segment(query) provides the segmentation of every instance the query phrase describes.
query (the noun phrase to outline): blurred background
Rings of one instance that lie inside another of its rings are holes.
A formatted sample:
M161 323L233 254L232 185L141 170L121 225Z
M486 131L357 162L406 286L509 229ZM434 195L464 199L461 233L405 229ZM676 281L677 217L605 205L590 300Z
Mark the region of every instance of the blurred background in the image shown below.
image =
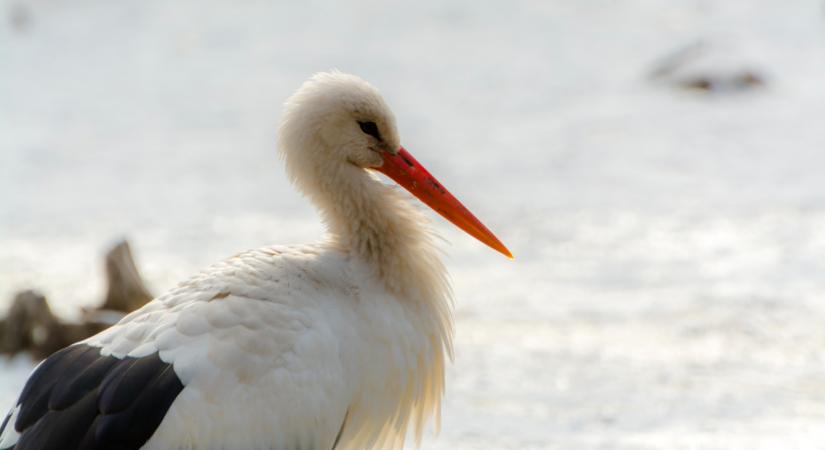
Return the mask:
M423 449L811 449L825 446L825 3L821 0L608 0L356 2L29 0L0 0L0 316L20 289L35 288L46 294L55 313L68 320L99 301L105 290L101 255L114 241L127 236L149 289L158 294L204 266L251 247L314 241L324 232L313 209L289 186L275 151L275 128L284 99L313 72L335 68L358 74L380 88L397 115L403 144L489 225L517 256L510 263L437 217L456 294L457 358L450 368L441 435L425 437ZM11 406L34 363L28 356L0 360L0 410Z

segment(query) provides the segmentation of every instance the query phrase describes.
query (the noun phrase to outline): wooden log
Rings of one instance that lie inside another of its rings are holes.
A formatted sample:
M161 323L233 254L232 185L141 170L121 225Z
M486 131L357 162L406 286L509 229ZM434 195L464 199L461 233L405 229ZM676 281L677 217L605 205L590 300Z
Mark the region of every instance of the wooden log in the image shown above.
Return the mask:
M27 290L16 294L3 327L2 346L2 352L13 355L23 351L31 351L35 357L42 358L71 343L67 341L62 325L58 319L52 312L44 295L33 290Z
M13 355L27 350L35 358L43 358L62 348L91 336L110 326L125 314L135 310L147 303L152 297L142 280L133 259L131 250L127 241L120 241L105 256L105 269L107 281L107 291L105 299L101 306L90 311L84 309L80 323L63 322L53 314L45 296L38 292L31 290L19 292L15 297L5 320L0 320L0 353Z

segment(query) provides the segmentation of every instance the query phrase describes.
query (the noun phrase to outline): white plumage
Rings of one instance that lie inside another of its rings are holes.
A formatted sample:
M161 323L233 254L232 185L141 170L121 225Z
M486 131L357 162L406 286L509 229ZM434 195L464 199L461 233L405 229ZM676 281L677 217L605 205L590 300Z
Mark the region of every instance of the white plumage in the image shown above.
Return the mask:
M407 421L424 419L438 407L443 385L444 348L450 344L451 329L440 329L428 309L402 300L388 291L367 264L328 245L288 248L266 248L244 253L213 267L147 305L107 331L87 341L109 353L139 357L158 351L163 361L171 362L185 387L145 448L311 448L330 449L347 416L347 423L338 448L389 448L403 437Z
M450 290L425 218L396 187L385 185L366 169L386 167L388 159L404 157L410 171L418 170L401 149L392 113L376 90L359 78L339 73L323 73L311 78L288 100L279 131L279 147L292 181L319 208L330 234L319 244L289 247L267 247L239 254L198 274L134 312L109 329L79 344L98 348L101 356L136 362L155 354L171 367L183 387L142 449L385 449L402 447L410 426L418 438L428 418L437 417L444 386L444 363L451 357L453 331ZM5 427L0 440L12 442L21 431ZM440 212L476 236L480 225L468 224ZM418 182L405 186L432 206L432 201L416 191ZM454 200L432 177L433 188Z

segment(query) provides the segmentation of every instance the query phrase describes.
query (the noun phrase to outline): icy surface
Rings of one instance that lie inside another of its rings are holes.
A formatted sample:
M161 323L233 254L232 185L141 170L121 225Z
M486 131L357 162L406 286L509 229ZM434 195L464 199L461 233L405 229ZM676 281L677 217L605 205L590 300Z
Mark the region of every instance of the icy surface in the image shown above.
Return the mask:
M312 72L335 67L362 75L383 90L398 117L405 146L496 231L518 258L510 263L439 220L457 298L457 359L450 369L441 435L424 439L425 449L731 449L822 448L825 437L825 18L822 1L568 0L533 2L425 1L394 5L383 3L161 1L121 2L90 0L75 2L0 0L0 312L17 289L41 288L61 315L69 316L102 296L101 252L112 240L128 235L146 279L158 293L199 268L238 251L267 244L310 242L323 232L313 211L288 185L274 151L274 128L282 101ZM661 57L700 40L718 52L695 70L755 68L768 82L764 88L716 95L678 90L647 77ZM0 364L0 409L11 405L33 363L23 358Z

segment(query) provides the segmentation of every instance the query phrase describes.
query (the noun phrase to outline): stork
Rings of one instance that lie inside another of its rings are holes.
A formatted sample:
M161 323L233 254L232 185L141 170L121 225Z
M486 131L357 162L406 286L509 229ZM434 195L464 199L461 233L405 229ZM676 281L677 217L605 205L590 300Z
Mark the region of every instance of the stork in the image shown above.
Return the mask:
M328 229L328 236L317 244L298 246L271 246L238 254L195 275L97 335L59 351L47 358L33 371L17 401L0 426L0 449L32 450L37 449L387 449L403 447L408 430L420 440L423 426L433 417L437 423L444 382L445 363L452 357L453 320L450 287L426 218L401 190L380 181L373 172L380 171L460 228L510 258L507 248L401 146L393 114L376 89L356 76L333 72L314 75L287 100L279 129L278 146L291 181L317 207Z

